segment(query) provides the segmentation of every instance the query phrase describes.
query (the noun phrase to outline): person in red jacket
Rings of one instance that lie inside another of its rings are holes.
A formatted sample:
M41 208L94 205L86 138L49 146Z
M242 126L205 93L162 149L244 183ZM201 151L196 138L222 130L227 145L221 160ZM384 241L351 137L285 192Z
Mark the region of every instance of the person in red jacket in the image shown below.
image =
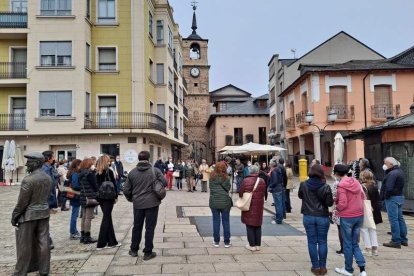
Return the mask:
M251 251L259 251L261 244L261 228L263 221L264 198L266 191L266 185L265 181L261 178L259 178L259 167L253 165L249 167L249 175L243 179L243 181L240 186L239 197L242 197L245 192L253 192L249 211L243 211L241 218L242 223L246 224L247 236L249 244L250 245L246 245L246 248ZM256 184L256 190L254 188Z
M340 220L341 229L343 240L345 263L345 267L335 269L336 272L342 275L353 275L354 270L352 266L353 261L353 257L355 257L356 262L360 269L360 276L366 276L365 267L365 260L359 246L359 235L363 222L364 212L363 201L365 196L362 188L358 180L352 177L348 177L347 174L349 170L348 166L341 164L337 164L334 168L334 172L335 176L339 182L337 189L336 206Z

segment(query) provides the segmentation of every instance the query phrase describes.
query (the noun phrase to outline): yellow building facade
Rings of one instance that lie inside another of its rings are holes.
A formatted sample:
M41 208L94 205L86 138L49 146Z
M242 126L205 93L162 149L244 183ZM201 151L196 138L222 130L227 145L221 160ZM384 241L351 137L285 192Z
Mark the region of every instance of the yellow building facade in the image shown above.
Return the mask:
M86 156L97 156L101 154L120 155L126 169L132 169L137 163L137 153L142 150L150 150L154 162L158 157L180 159L180 147L186 146L183 123L188 119L183 97L188 93L182 74L182 39L177 25L173 18L173 11L167 0L141 0L133 1L111 0L102 1L94 0L77 1L73 0L56 1L36 0L0 1L0 157L4 140L14 140L22 148L23 153L35 151L53 150L59 159L82 159Z

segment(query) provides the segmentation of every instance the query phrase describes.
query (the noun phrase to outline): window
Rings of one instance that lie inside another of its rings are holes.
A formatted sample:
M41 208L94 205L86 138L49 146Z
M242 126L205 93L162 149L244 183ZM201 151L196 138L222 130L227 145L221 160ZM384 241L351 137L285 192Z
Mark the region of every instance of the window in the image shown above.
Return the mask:
M149 77L152 82L154 80L153 75L153 70L154 70L153 66L153 62L150 58L149 61Z
M56 42L50 42L40 42L40 50L41 60L40 62L41 66L72 66L72 42L68 41Z
M259 144L267 144L267 138L266 127L259 127Z
M99 106L99 126L102 128L109 128L116 127L117 123L117 115L116 111L117 111L116 97L114 96L99 96L98 100Z
M178 65L180 73L182 72L183 63L183 59L181 53L179 53L178 63L180 63Z
M179 100L180 104L183 104L183 89L180 85L179 90Z
M169 127L170 129L174 129L174 112L172 108L170 106L169 109Z
M163 104L157 104L157 115L162 118L165 119L165 105Z
M85 113L90 113L90 93L88 92L86 92L85 97ZM88 116L90 115L88 114L87 114Z
M72 91L39 91L39 97L40 117L70 117L72 114Z
M153 17L150 11L149 14L149 34L152 39L153 36Z
M168 40L168 47L171 51L172 50L173 44L173 35L170 27L168 25L168 30L169 34L167 35L169 35Z
M164 84L164 64L160 63L156 65L157 73L157 84Z
M227 108L227 103L223 102L220 102L219 105L219 110L217 111L225 111Z
M99 71L115 71L117 70L116 57L116 49L115 47L111 47L105 48L101 47L103 48L98 48L98 57L99 61L98 68Z
M194 87L198 87L198 83L194 83Z
M120 145L118 144L101 144L101 154L105 154L110 156L112 157L116 157L114 156L120 155Z
M10 127L10 129L25 129L26 127L26 120L25 116L26 112L26 98L24 97L12 97L11 100L11 108L12 116L11 116L9 121Z
M90 20L91 6L91 0L86 0L86 18Z
M71 15L71 7L72 5L71 0L41 0L41 7L40 14L48 16L48 15L57 16Z
M304 92L301 96L302 111L308 112L306 111L308 111L308 107L307 92Z
M27 0L12 0L11 3L11 10L12 12L27 13Z
M116 1L114 0L98 0L98 14L97 19L98 23L115 23L116 21L116 12L115 8L116 6Z
M180 118L180 135L182 136L184 131L183 118Z
M163 20L157 20L157 43L158 45L163 44L164 44L164 24Z
M332 86L331 85L329 94L330 100L330 106L346 105L347 100L346 93L346 86Z
M169 68L168 67L169 72L168 85L170 89L173 89L174 80L173 75L173 73L171 69Z
M200 59L200 45L197 43L193 43L190 47L190 59L195 60L196 60Z
M241 128L234 128L234 140L235 145L239 145L243 144L243 129Z
M90 68L90 46L87 42L86 45L86 68Z
M374 88L374 106L372 107L373 111L372 117L376 118L385 118L397 116L394 111L394 107L392 104L392 90L390 85L375 85Z

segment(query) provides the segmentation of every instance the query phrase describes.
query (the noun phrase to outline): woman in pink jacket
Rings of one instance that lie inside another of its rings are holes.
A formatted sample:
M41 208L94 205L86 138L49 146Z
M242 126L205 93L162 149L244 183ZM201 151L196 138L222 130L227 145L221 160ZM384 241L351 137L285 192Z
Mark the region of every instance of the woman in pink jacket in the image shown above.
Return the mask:
M343 251L345 259L345 267L335 269L336 272L342 275L348 275L352 276L354 270L352 266L354 256L360 270L360 276L366 276L365 267L365 260L359 246L359 233L363 223L364 209L363 207L364 193L360 184L359 181L354 178L346 176L349 170L348 166L340 164L334 166L334 173L339 182L337 189L336 206L340 219L341 231L343 239Z

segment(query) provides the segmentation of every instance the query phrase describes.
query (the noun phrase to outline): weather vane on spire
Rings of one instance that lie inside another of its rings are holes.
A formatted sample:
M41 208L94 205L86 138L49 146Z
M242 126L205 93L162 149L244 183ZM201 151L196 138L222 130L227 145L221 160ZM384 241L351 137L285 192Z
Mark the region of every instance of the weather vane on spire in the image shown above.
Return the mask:
M194 12L197 8L197 6L198 2L194 0L191 2Z

